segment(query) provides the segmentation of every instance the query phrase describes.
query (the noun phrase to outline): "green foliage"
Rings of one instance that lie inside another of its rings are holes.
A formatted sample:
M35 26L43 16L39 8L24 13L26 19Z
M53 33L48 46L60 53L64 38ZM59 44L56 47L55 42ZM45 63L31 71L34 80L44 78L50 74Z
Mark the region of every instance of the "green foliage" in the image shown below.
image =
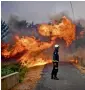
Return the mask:
M19 78L20 76L19 81L20 82L22 82L26 73L28 70L28 68L24 66L22 66L19 64L13 64L9 65L5 65L1 67L1 76L4 76L15 72L19 72Z
M1 67L1 76L4 76L12 73L18 71L18 67L19 68L16 64L12 65L14 64L10 65L6 65Z
M24 66L21 66L19 70L20 74L19 72L20 80L19 79L20 82L23 81L25 75L28 70L28 68Z
M12 71L14 70L12 70L8 67L1 69L1 76L3 76L7 75L14 72Z

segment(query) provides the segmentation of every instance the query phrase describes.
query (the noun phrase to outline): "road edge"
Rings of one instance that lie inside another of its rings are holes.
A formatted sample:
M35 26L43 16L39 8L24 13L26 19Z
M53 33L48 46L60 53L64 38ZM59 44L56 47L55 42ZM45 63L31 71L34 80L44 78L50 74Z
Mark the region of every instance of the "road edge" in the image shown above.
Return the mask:
M78 64L73 63L74 66L83 74L85 74L85 67L83 67Z

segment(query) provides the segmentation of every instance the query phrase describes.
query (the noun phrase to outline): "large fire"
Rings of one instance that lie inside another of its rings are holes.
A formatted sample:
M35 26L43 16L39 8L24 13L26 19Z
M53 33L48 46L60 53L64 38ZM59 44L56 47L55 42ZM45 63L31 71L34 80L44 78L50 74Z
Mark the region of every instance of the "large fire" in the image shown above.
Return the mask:
M62 19L61 23L57 24L47 25L49 24L40 24L40 26L38 28L39 33L44 36L49 36L49 38L51 38L50 42L43 42L39 40L38 40L34 37L23 36L20 38L19 36L15 36L16 40L16 43L15 44L11 46L10 44L2 44L2 48L3 48L1 53L3 57L4 56L7 60L7 58L15 58L16 56L20 56L16 59L23 65L29 67L40 65L43 65L51 62L51 61L48 57L47 59L43 53L43 51L53 46L56 42L55 42L57 38L59 38L65 40L67 46L68 46L73 42L71 41L75 40L75 25L69 20L64 16Z
M57 38L63 38L66 42L67 46L71 44L74 39L75 41L75 26L76 25L72 24L73 23L64 16L62 19L61 23L58 24L56 23L52 25L45 24L41 24L39 28L39 33L44 36L53 36Z
M16 38L16 42L15 45L13 45L10 49L10 46L8 45L4 45L2 44L4 48L2 51L2 55L6 58L14 57L20 53L24 52L22 53L25 53L17 60L21 62L21 64L26 66L29 67L37 65L42 65L48 63L46 62L50 62L50 60L46 61L45 60L43 55L42 54L43 50L44 50L51 47L54 43L54 41L48 42L50 43L46 42L42 42L38 40L37 40L33 37L26 37L28 36L24 37L24 36L21 38L19 38L19 36L14 37Z

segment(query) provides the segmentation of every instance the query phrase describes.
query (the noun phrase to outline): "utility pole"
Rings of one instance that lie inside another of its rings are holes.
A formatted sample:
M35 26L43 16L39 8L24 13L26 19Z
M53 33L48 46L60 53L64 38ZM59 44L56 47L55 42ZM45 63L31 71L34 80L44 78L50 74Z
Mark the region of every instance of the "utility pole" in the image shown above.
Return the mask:
M73 20L75 23L75 17L73 7L71 0L70 3L72 11L73 16Z

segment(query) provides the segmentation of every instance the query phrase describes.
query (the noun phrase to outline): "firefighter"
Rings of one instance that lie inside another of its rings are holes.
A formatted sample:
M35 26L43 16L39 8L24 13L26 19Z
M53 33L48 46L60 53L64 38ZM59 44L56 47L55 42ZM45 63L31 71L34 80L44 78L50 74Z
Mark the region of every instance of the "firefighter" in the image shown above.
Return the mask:
M53 53L53 62L52 60L53 64L53 67L51 75L51 79L53 79L60 80L57 78L58 68L59 57L58 53L59 47L59 45L55 45L55 49Z

